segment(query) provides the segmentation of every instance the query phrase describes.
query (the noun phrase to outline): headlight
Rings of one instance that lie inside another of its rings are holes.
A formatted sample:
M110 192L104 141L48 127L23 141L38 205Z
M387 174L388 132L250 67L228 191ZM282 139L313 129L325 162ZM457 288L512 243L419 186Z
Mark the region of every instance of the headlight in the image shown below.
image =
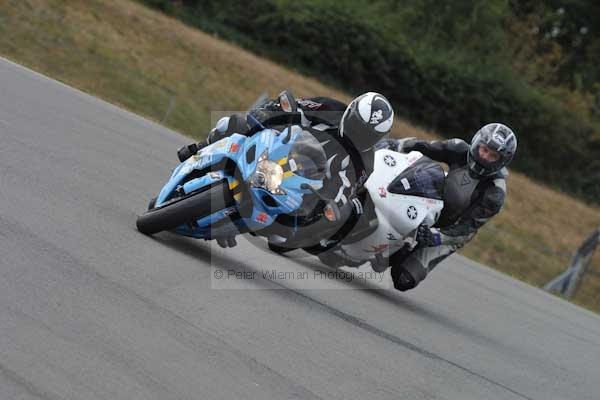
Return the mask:
M285 192L280 188L283 178L283 168L278 164L266 158L266 151L258 160L256 169L250 180L250 185L253 187L257 187L265 189L273 194L284 194Z

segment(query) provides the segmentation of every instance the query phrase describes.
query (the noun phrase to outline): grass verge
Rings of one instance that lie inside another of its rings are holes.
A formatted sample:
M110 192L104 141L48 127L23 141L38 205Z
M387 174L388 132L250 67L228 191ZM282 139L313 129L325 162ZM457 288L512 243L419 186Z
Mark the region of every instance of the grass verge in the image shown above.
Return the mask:
M348 101L349 96L272 62L260 58L235 46L184 25L178 21L129 0L6 0L0 3L0 55L137 113L153 119L190 136L201 137L210 127L210 113L214 110L243 110L262 92L276 93L289 87L298 95L328 95ZM600 209L591 207L515 173L509 179L509 195L504 211L482 229L475 239L463 249L462 254L537 286L541 286L564 270L573 252L592 231L600 226ZM600 253L594 259L591 270L573 301L600 313ZM393 131L396 136L414 136L431 139L437 136L398 120Z

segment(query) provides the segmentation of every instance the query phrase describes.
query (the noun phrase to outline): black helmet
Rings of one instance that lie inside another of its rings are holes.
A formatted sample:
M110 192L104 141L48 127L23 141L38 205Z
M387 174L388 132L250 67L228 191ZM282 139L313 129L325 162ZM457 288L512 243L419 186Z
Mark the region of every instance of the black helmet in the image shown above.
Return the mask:
M355 148L362 152L368 150L389 132L393 123L394 113L391 104L383 95L372 92L368 92L354 99L346 109L343 115L340 125L340 135L350 140Z
M469 168L475 175L482 176L487 176L495 174L511 162L515 154L517 147L517 139L515 134L508 126L498 123L492 123L484 126L476 132L472 140L468 154L468 162Z

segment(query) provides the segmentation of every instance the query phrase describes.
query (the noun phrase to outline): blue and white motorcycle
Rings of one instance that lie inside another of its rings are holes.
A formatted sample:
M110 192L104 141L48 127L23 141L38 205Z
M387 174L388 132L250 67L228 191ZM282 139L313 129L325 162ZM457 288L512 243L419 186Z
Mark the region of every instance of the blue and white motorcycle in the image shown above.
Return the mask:
M168 230L183 235L207 240L216 239L222 247L235 246L235 235L248 232L259 233L272 225L278 216L284 214L293 214L301 209L305 195L312 194L318 196L318 190L322 188L327 162L326 155L317 139L299 126L291 124L281 131L265 128L249 114L249 124L259 126L259 131L250 137L234 134L203 148L176 167L171 176L156 198L151 201L148 210L137 219L137 229L146 235ZM291 122L298 115L298 107L290 92L282 92L278 98L284 112L289 113Z

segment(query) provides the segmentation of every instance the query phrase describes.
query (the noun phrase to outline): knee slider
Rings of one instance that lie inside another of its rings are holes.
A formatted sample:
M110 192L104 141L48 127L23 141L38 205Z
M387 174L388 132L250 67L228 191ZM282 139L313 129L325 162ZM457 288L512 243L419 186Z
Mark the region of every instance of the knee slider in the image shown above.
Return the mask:
M391 274L394 286L397 290L406 291L415 288L426 277L427 273L426 269L407 260L407 262L403 265L396 265L391 268Z

